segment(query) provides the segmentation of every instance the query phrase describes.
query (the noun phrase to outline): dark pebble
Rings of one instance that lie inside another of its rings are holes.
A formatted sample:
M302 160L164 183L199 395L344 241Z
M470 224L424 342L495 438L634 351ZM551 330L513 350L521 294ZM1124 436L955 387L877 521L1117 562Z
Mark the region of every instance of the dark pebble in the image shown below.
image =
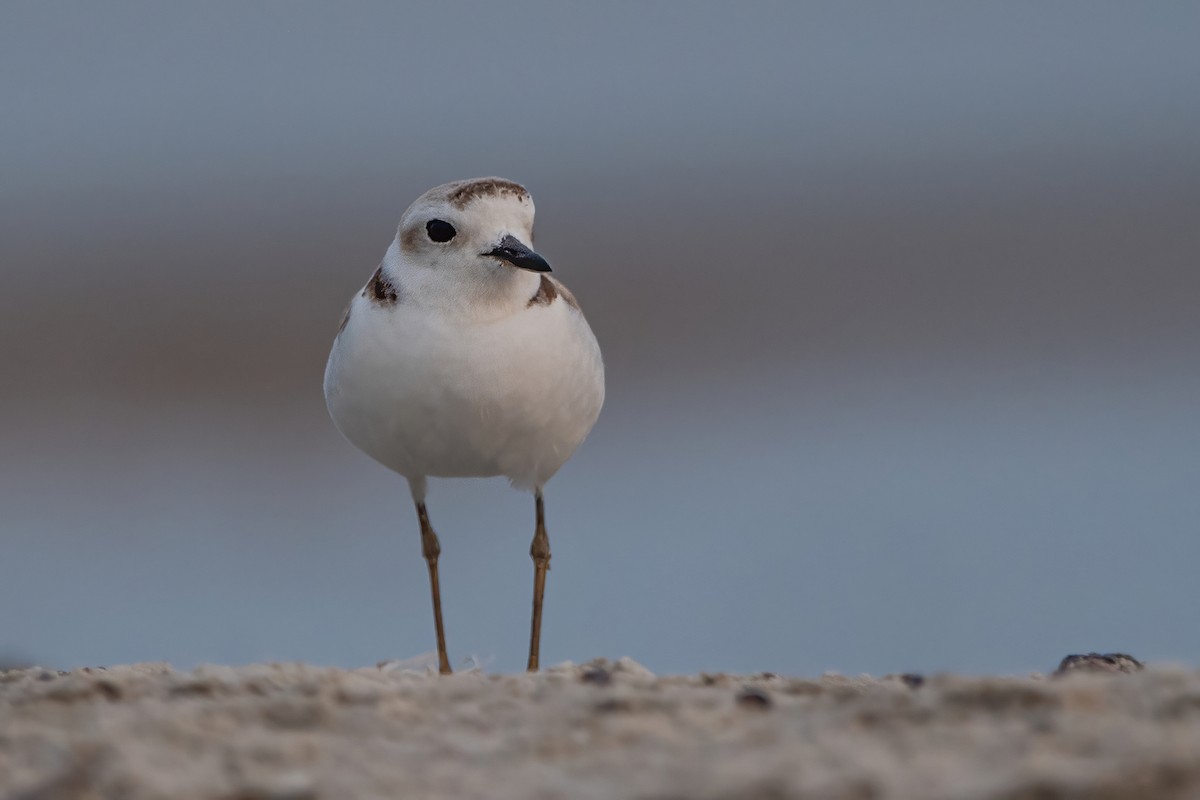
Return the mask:
M602 686L609 685L612 681L611 674L605 669L597 667L585 670L580 676L580 681L586 683Z
M1128 654L1118 653L1101 654L1097 653L1067 655L1063 658L1053 675L1058 676L1074 672L1105 673L1132 673L1144 669L1143 663Z
M740 706L747 708L764 709L770 708L773 704L771 697L767 691L757 687L743 687L736 697L736 703Z

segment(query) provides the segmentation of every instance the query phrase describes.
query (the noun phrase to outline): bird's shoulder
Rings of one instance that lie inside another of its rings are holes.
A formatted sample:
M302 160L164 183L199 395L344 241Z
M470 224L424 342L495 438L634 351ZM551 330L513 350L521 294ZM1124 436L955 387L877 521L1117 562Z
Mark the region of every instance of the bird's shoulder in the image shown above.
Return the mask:
M581 311L580 305L574 294L560 281L543 273L539 285L538 289L528 302L527 307L532 308L538 306L548 306L560 298L569 306L577 311Z
M382 308L391 308L401 303L404 293L399 283L386 274L381 264L357 293L352 297L345 307L337 331L338 336L345 331L354 313L356 305L365 305L369 308L375 307Z

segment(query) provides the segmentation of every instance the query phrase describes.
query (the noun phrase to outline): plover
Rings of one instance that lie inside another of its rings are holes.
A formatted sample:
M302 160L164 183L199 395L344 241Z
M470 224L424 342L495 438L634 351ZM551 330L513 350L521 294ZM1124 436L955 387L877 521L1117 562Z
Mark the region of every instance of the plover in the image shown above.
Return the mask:
M515 488L532 491L535 502L535 530L530 551L535 568L528 670L538 669L543 593L551 553L544 520L543 488L583 441L598 417L604 398L603 364L599 347L573 294L551 275L548 262L533 250L534 203L524 186L498 177L445 183L424 193L403 214L395 237L378 268L348 306L326 365L323 390L334 424L352 444L407 479L416 512L430 579L440 673L450 673L441 609L438 569L440 546L425 505L428 477L507 477Z

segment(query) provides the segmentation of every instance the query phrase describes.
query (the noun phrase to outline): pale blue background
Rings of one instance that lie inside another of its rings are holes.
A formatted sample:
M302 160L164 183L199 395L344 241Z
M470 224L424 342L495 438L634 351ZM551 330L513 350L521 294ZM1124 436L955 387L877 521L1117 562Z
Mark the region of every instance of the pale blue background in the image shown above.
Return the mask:
M148 660L241 662L285 658L354 666L432 649L425 569L404 484L342 441L326 418L319 386L327 348L345 301L377 265L403 208L426 187L450 179L496 173L528 184L538 204L538 246L582 300L607 355L610 400L591 439L548 488L552 551L543 660L629 655L658 671L1022 671L1051 668L1068 651L1122 649L1146 659L1199 662L1200 345L1200 13L1192 3L756 3L724 4L12 3L0 6L0 656L62 667ZM501 671L522 667L528 627L532 502L498 482L434 483L430 509L442 539L447 628L454 661L475 653Z

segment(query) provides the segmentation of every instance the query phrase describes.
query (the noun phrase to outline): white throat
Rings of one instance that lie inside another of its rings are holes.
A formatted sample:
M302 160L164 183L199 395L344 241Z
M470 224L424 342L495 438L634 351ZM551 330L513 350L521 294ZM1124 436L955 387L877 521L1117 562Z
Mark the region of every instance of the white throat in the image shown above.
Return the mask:
M448 314L483 321L501 318L524 308L538 291L541 281L539 274L515 267L496 259L481 257L482 269L434 269L413 264L406 259L398 240L394 240L387 250L382 263L384 274L399 288L402 301Z

